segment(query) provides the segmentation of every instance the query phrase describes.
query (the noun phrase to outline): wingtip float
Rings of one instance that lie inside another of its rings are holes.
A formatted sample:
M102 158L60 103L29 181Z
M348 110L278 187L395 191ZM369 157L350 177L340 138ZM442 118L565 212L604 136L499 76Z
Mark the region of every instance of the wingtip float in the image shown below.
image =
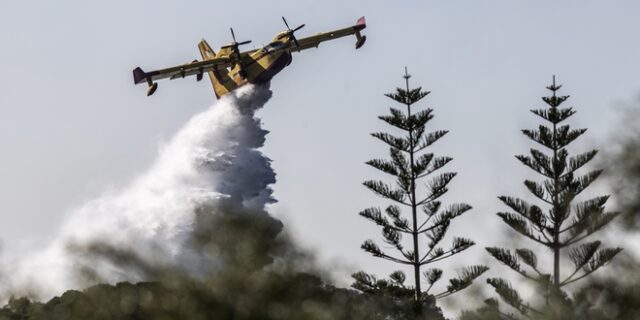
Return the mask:
M304 24L291 30L285 18L282 17L287 29L277 34L269 44L261 48L240 52L239 47L252 41L237 42L232 28L231 31L233 42L224 46L216 53L203 38L198 45L203 61L196 60L190 63L164 69L147 72L138 67L133 70L134 84L148 84L147 96L152 95L158 88L157 80L169 78L171 80L195 75L197 81L202 80L204 73L208 74L211 80L216 97L218 98L248 83L256 84L267 82L292 62L292 53L312 48L317 48L322 42L352 35L356 37L355 49L360 49L366 41L366 36L360 32L367 27L365 17L359 18L355 25L298 39L295 36L295 32L303 28Z

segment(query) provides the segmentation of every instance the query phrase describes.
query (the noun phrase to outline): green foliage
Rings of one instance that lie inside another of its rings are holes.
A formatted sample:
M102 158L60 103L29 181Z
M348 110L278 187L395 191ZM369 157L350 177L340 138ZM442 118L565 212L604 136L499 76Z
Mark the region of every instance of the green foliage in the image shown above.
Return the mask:
M248 291L239 296L233 295L226 296L202 282L182 283L179 287L158 282L135 283L120 283L116 285L97 285L81 291L69 291L44 303L33 302L25 298L13 300L0 311L0 319L32 319L71 320L80 319L95 320L130 319L150 320L161 319L343 319L383 319L396 314L397 304L381 296L364 295L352 290L335 288L326 284L316 276L302 273L284 276L266 273L257 278L251 278L257 283L253 286L254 292Z
M466 288L472 284L474 280L484 273L490 269L486 266L480 265L475 266L471 266L464 268L460 274L455 278L449 279L449 285L447 286L447 290L437 295L436 294L436 298L440 298L448 296L452 294L460 291Z
M439 308L436 306L434 297L429 295L423 295L418 303L420 307L420 314L416 315L414 311L417 302L413 300L414 296L414 291L412 287L404 284L406 277L402 271L396 271L390 274L388 279L377 279L376 276L361 271L353 274L354 283L352 285L353 288L369 296L386 301L393 300L393 306L390 310L391 319L418 319L433 320L444 319Z
M550 126L541 125L535 130L521 130L524 135L546 148L549 154L536 149L530 149L530 155L519 155L515 157L523 164L545 178L540 182L527 180L523 183L527 189L542 205L551 207L546 211L537 206L515 197L503 196L498 198L513 211L496 214L514 231L537 243L546 247L554 254L552 271L547 273L539 269L538 258L532 250L523 248L517 250L513 253L507 249L491 247L485 249L489 254L500 262L536 284L545 300L545 307L539 311L524 302L507 281L500 279L490 279L489 283L503 300L520 313L529 317L533 314L537 316L543 315L547 317L560 315L572 307L572 302L560 288L586 277L612 260L623 249L619 248L601 248L601 241L595 241L582 244L578 243L600 230L615 218L619 214L614 212L606 212L604 207L610 196L597 197L579 202L574 200L601 175L601 170L590 171L583 175L577 175L577 171L594 158L598 151L593 150L571 157L566 147L586 132L586 129L571 129L569 125L560 125L576 112L572 109L559 106L570 97L555 95L561 86L555 84L555 77L553 84L547 88L552 91L552 95L542 98L549 108L532 110L534 114L549 122ZM566 257L573 263L574 267L565 278L561 279L560 269L562 257ZM499 310L493 310L505 318L510 319L516 316L503 313ZM487 307L498 309L498 304L492 301ZM528 273L525 268L531 269L534 273Z
M379 195L402 204L409 205L405 201L406 193L401 190L395 190L387 184L381 181L368 181L364 182L365 186L375 193Z
M526 264L530 267L535 270L537 270L537 258L534 252L528 249L516 249L516 253L520 260Z
M489 254L502 263L514 270L520 272L521 270L520 264L519 264L517 256L513 254L508 250L502 248L492 247L487 247L486 249Z
M369 294L392 296L400 300L413 298L415 307L418 312L432 309L429 303L435 299L447 296L468 287L473 281L489 269L483 266L474 266L463 269L459 276L449 280L449 284L443 292L432 294L430 289L443 277L443 271L434 267L421 274L421 267L443 260L466 250L475 244L472 240L464 238L454 238L449 246L442 245L452 220L460 216L472 208L466 204L454 204L444 209L438 199L448 191L448 186L457 174L452 172L436 173L453 160L449 157L439 157L424 150L446 135L448 131L442 129L427 133L427 125L434 117L432 109L412 110L412 106L429 94L420 88L409 89L407 76L407 88L385 95L399 103L406 105L406 112L390 107L390 114L378 117L398 131L401 135L383 132L371 134L389 146L390 159L374 159L365 163L396 179L394 185L382 181L366 180L363 184L374 193L395 203L382 212L379 208L369 208L359 212L361 216L381 227L383 241L396 252L392 253L384 251L372 240L365 241L360 248L376 257L412 267L414 276L414 286L405 285L406 275L399 271L392 274L388 280L378 280L375 276L360 272L353 275L355 281L352 287ZM424 190L417 188L417 182L422 179L427 179ZM405 207L411 213L404 217L401 207ZM422 290L421 286L424 281L428 286L426 290ZM421 242L426 242L426 246L421 246ZM409 242L406 237L414 241Z
M493 287L498 295L508 304L521 313L527 315L529 311L529 306L525 304L517 291L513 289L510 283L503 279L497 278L491 278L487 279L487 283Z

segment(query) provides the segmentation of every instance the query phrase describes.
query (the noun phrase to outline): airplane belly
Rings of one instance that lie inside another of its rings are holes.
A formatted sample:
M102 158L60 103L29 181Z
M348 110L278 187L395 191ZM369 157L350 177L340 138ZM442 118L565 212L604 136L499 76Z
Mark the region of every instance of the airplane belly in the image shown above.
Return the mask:
M262 83L270 81L273 77L291 63L292 57L288 51L277 56L270 55L263 58L257 61L257 65L260 66L251 82L254 83Z

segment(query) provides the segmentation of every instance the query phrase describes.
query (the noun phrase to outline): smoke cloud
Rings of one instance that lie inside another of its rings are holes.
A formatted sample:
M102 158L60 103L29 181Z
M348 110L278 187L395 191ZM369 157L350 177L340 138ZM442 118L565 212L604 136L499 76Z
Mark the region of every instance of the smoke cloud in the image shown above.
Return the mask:
M270 98L272 94L267 85L259 86L248 85L224 97L207 110L195 116L161 149L157 158L148 170L122 189L109 192L85 204L72 212L56 238L49 247L14 260L4 272L12 276L0 282L0 300L6 301L10 295L27 295L39 299L47 299L71 288L80 288L100 282L145 281L160 267L179 271L191 277L202 277L220 268L221 260L214 250L199 250L197 238L212 232L224 232L210 223L222 212L263 216L270 221L270 236L274 237L281 231L281 224L267 215L264 206L275 201L269 186L275 182L275 175L268 158L257 149L263 146L268 131L261 128L261 121L254 115Z

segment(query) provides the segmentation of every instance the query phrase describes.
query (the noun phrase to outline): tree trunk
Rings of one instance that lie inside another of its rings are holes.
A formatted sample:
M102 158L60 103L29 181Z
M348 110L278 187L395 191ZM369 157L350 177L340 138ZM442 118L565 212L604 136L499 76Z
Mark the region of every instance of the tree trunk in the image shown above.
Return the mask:
M414 129L412 126L409 131L410 148L409 149L410 163L409 161L411 178L411 199L413 230L412 234L413 238L414 261L414 273L415 287L414 300L416 304L416 313L419 314L421 309L421 295L420 270L420 256L418 236L419 236L418 231L417 205L416 196L416 176L414 170L414 148L413 137ZM407 94L410 92L409 85L409 78L408 74L405 74ZM411 103L407 101L408 118L411 119Z
M554 240L555 244L553 251L554 249L554 286L559 289L560 283L560 255L559 238L559 234L557 233L556 232Z
M554 283L555 289L559 289L560 283L560 241L559 239L562 221L563 220L558 218L564 215L563 212L561 216L558 196L559 192L558 190L560 174L554 170L554 187L553 204L557 222L556 220L554 223L554 242L553 246L554 254ZM553 125L553 141L557 141L557 126L555 122ZM554 145L554 151L553 160L554 168L557 161L557 145ZM555 91L554 96L555 98Z

